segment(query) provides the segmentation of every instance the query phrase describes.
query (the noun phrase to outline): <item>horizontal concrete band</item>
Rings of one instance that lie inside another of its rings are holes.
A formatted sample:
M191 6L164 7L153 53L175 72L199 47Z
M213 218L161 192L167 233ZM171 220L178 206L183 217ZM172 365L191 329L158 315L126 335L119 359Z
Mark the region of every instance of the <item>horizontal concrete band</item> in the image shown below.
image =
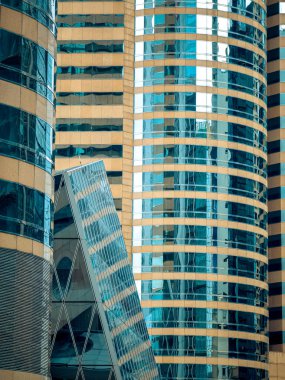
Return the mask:
M155 356L156 362L160 364L170 363L177 364L193 364L216 365L235 366L239 366L252 368L263 369L268 370L268 364L255 361L244 360L240 359L217 358L201 357L177 356Z
M265 79L263 75L255 71L245 67L232 63L228 63L216 61L199 60L195 59L187 60L179 58L167 58L163 60L154 60L154 59L138 61L135 62L135 68L145 67L170 66L177 66L198 67L200 66L205 67L216 68L222 70L229 70L236 71L240 73L246 74L253 77L258 79L266 84Z
M229 194L220 193L212 192L197 191L167 190L154 190L152 191L137 192L133 194L133 199L146 199L169 198L176 198L185 199L190 198L205 199L209 199L225 201L229 201L238 203L242 203L247 205L257 207L262 209L267 212L268 210L267 205L251 198Z
M53 106L47 99L33 91L19 85L2 80L0 80L0 103L9 105L10 106L21 109L42 119L48 123L48 124L53 125L54 117L54 110Z
M186 171L204 172L211 173L218 173L243 177L257 181L262 183L267 187L267 179L263 177L256 174L247 172L243 170L216 166L210 165L202 165L180 164L155 164L151 165L139 165L134 167L134 173L147 172L173 171L177 172Z
M139 114L134 114L134 120L142 120L140 119L146 120L158 118L185 118L202 119L218 121L223 121L241 124L242 125L248 126L261 131L262 131L266 136L267 132L264 126L257 122L252 121L241 117L226 115L221 114L217 113L189 111L156 111L152 112L147 112Z
M136 273L134 274L135 280L149 281L160 280L192 280L203 281L224 282L229 282L259 287L264 289L268 289L268 286L266 282L239 276L226 275L203 273L192 273L186 272L182 273L176 272L175 273L171 272L153 272L149 273L139 273L141 274Z
M15 158L1 156L0 178L7 181L19 183L20 184L32 188L41 192L53 200L53 177L45 171L31 164L22 161Z

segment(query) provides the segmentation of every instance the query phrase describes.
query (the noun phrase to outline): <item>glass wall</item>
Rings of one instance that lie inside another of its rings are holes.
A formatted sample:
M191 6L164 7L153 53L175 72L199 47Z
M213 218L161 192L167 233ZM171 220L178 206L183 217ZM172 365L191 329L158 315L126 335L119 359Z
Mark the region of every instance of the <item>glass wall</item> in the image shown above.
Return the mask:
M266 379L268 342L267 333L267 210L266 83L266 61L265 42L266 9L263 1L199 1L137 0L135 20L135 56L133 214L133 268L153 346L160 368L162 379L234 379L251 377L257 379ZM197 356L211 358L211 365L202 365ZM283 104L283 98L270 97L270 104ZM269 147L281 152L282 145ZM272 214L270 220L282 219ZM228 359L235 365L228 367Z

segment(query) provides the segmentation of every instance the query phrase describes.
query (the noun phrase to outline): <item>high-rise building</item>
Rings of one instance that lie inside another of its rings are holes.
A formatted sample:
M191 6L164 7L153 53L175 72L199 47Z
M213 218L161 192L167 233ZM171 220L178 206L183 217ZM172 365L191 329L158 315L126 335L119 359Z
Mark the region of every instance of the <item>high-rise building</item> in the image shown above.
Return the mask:
M137 0L135 14L135 67L134 136L133 267L156 359L160 366L162 379L228 379L267 379L267 248L266 161L266 6L264 1L199 1Z
M52 152L54 107L55 21L55 0L36 1L22 1L0 0L0 137L1 141L0 176L0 348L0 378L6 380L31 379L36 380L45 379L49 371L49 312L51 268L50 264L52 237L53 184L52 175Z
M162 379L216 378L233 379L266 379L268 343L267 330L267 247L266 162L266 6L263 0L195 1L146 0L126 1L60 1L58 21L58 54L56 168L60 170L103 158L106 166L135 275L143 309Z
M267 69L268 73L268 120L267 124L268 128L268 191L269 257L269 328L270 358L270 379L276 380L284 376L285 362L285 330L284 326L285 310L285 303L283 291L284 287L284 271L285 267L284 248L284 234L285 230L284 225L285 220L284 187L285 164L284 147L285 110L284 106L285 86L284 71L285 11L285 2L271 0L267 2L267 26L268 44L267 42L268 65Z
M121 222L127 249L131 250L132 169L133 69L134 32L132 2L119 0L105 1L73 1L59 0L57 24L58 28L57 83L56 158L55 169L61 170L78 165L104 159L105 164L116 206Z
M63 171L55 177L56 190L55 195L54 272L52 291L53 296L52 319L52 341L51 374L54 380L70 379L95 380L158 380L159 376L138 296L119 221L102 161Z

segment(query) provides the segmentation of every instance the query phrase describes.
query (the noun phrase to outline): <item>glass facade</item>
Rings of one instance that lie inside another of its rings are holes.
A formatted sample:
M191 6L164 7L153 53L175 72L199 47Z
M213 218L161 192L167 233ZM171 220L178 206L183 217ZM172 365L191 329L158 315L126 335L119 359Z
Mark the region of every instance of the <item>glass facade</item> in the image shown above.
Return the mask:
M53 161L55 82L54 84L55 67L56 28L55 24L56 2L52 0L0 0L0 25L0 150L0 263L1 271L0 280L1 284L0 297L0 334L1 338L0 359L0 379L29 378L46 379L49 375L49 324L51 267L53 236L53 181L52 177Z
M199 1L137 0L135 15L135 85L134 104L133 245L132 260L135 277L152 344L162 379L267 379L267 356L268 344L267 311L268 299L267 272L267 167L266 122L267 118L266 89L266 7L264 1ZM283 99L271 96L268 105L283 104ZM270 144L269 148L281 153L283 145ZM281 215L269 214L270 221L282 219ZM277 284L275 292L282 292L282 284Z
M118 218L102 160L79 168L69 170L55 177L56 188L54 266L52 288L52 339L51 374L53 379L73 380L78 378L87 380L96 379L108 380L159 379L158 371L154 358L126 250Z

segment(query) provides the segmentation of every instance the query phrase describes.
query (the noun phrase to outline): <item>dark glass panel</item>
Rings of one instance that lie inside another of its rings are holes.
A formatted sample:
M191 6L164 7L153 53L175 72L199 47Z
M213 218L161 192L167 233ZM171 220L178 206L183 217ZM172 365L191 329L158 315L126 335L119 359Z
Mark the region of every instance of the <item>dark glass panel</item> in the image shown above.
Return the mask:
M1 141L0 145L1 149L1 154L19 159L33 164L51 173L53 167L52 154L52 146L53 132L52 127L43 120L35 116L17 108L2 104L0 104L0 135Z
M124 47L123 41L110 41L106 40L106 41L102 40L94 41L85 41L79 40L81 41L74 41L70 42L64 41L59 41L57 47L57 52L68 53L100 53L104 52L117 53L123 52L123 45Z
M26 87L36 92L46 98L52 103L54 99L54 85L53 81L54 75L54 67L55 63L53 57L43 48L32 41L14 33L1 29L0 32L1 45L0 50L0 78Z
M124 27L124 15L120 14L73 14L71 15L57 15L57 27L93 27L97 28L102 27Z
M27 237L36 240L49 246L52 244L52 228L53 202L44 194L37 190L21 185L17 183L0 180L0 230L4 232Z
M208 301L214 301L245 304L262 307L267 307L268 290L250 285L231 282L222 282L195 280L160 280L159 282L156 280L141 280L141 300L185 300ZM273 294L271 289L270 295Z
M85 145L63 147L58 145L54 152L56 156L71 157L78 156L101 157L122 157L122 153L123 149L122 145L101 145L83 146Z
M85 132L92 131L96 132L101 131L106 131L115 132L123 130L123 119L111 119L113 118L108 119L104 118L97 119L93 119L85 118L87 119L66 118L68 119L61 118L57 118L56 131L80 131Z

